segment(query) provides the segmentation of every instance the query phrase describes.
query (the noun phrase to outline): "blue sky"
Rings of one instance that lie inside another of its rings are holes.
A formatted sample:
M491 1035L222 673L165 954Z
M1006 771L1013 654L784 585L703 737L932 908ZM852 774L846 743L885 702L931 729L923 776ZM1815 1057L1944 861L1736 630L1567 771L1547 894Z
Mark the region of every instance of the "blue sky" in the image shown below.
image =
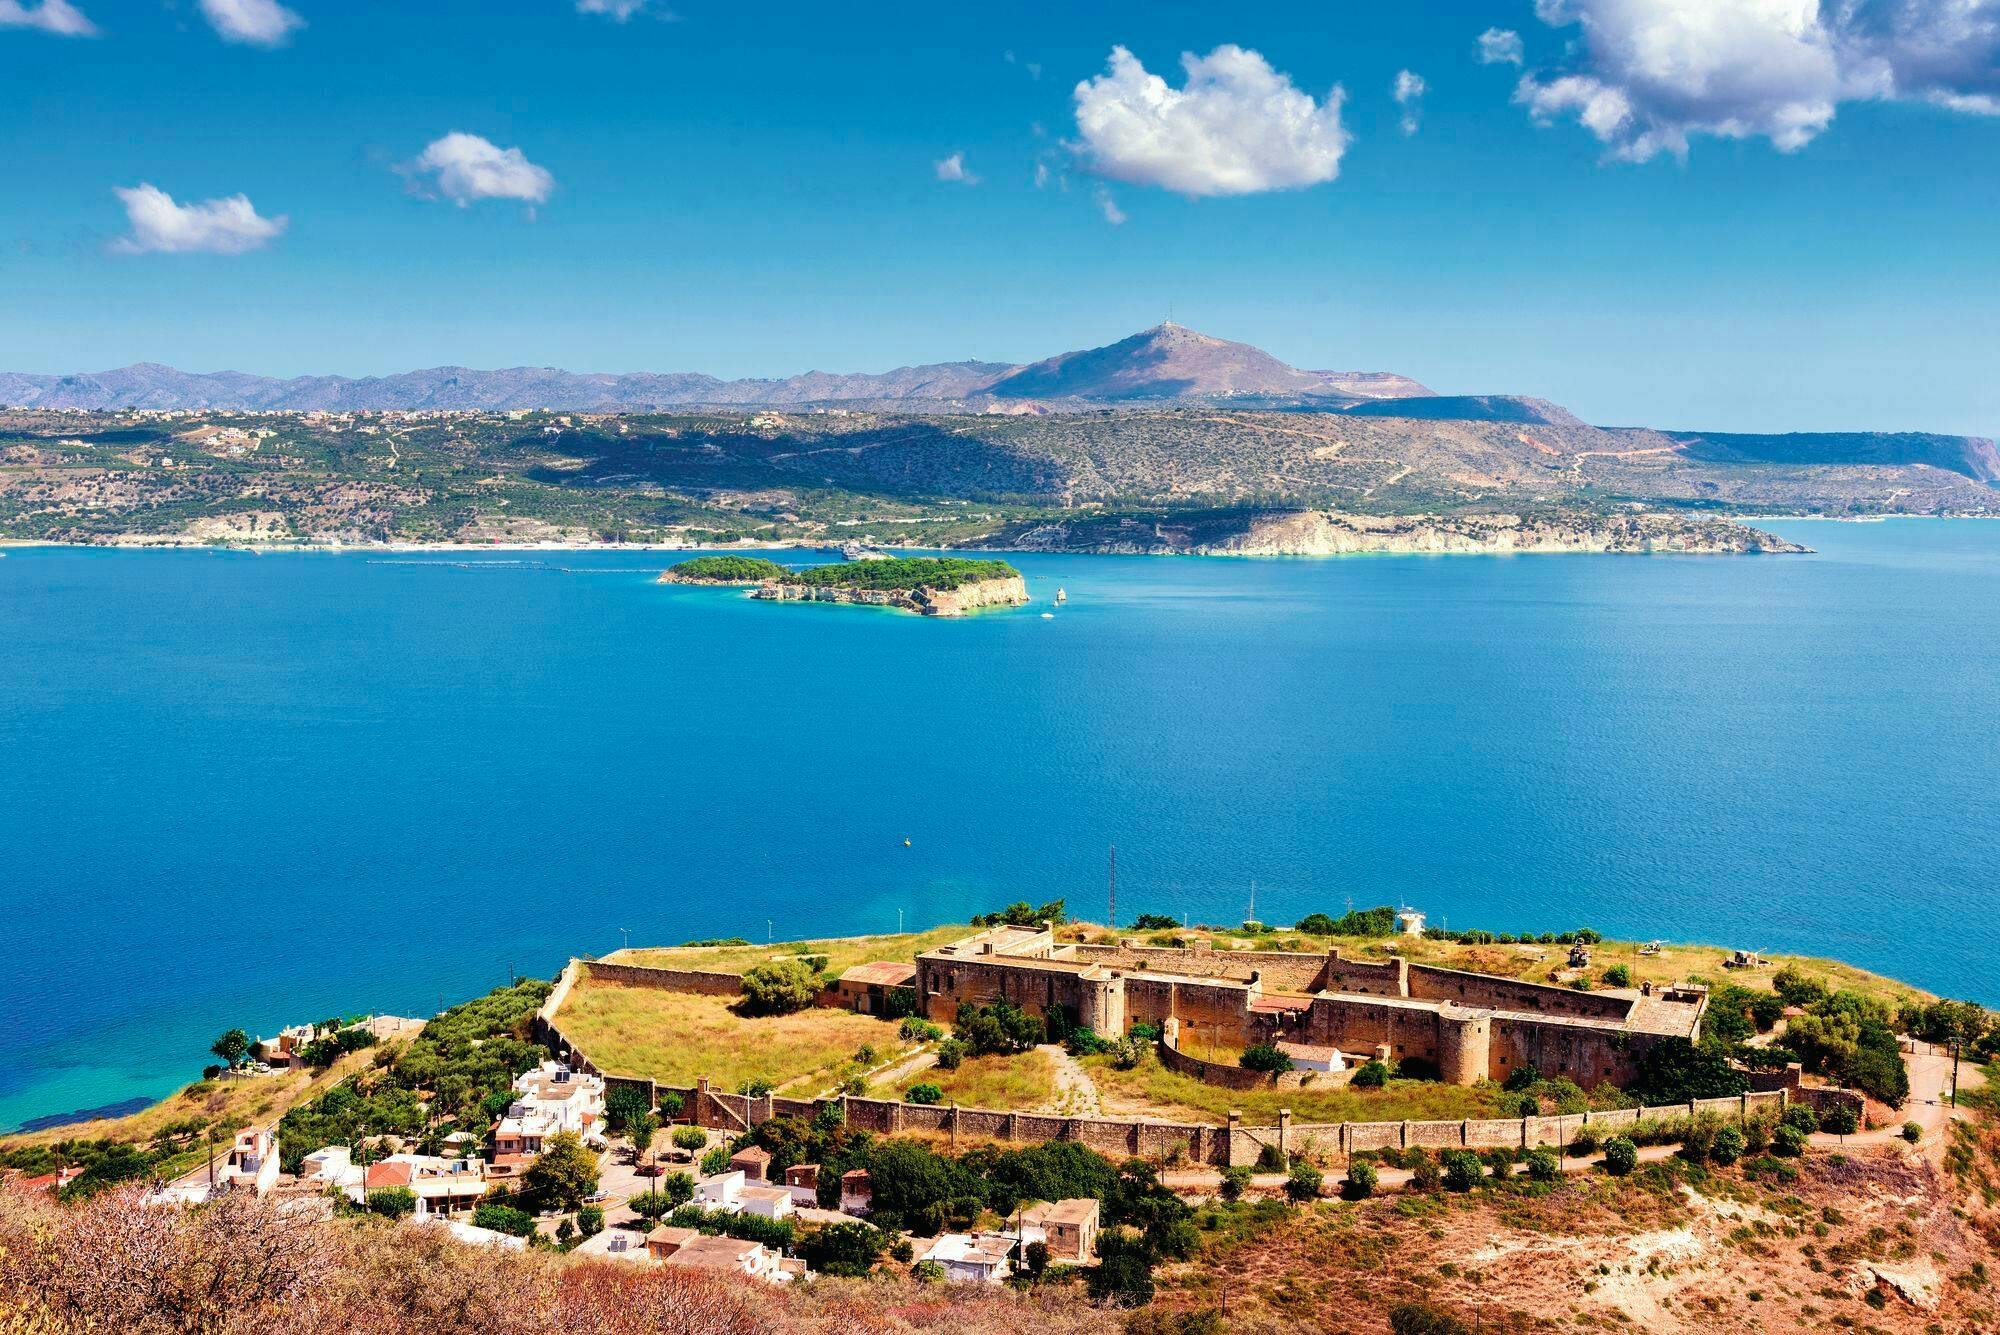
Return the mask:
M0 368L51 373L158 360L193 370L365 374L448 363L780 375L967 358L1019 361L1111 340L1167 317L1314 368L1401 370L1444 392L1521 392L1548 396L1601 423L1744 429L1894 428L1999 433L2000 0L1868 2L1841 28L1806 0L1578 0L1230 5L1187 3L807 6L678 0L619 17L564 1L1 0ZM1194 100L1180 59L1223 49ZM1407 106L1391 95L1403 70L1426 86Z

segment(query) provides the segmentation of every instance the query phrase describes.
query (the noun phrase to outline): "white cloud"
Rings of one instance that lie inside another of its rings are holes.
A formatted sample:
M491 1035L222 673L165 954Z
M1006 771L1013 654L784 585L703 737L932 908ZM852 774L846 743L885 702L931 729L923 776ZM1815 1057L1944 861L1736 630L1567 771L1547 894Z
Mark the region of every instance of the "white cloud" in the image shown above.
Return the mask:
M518 147L503 149L480 136L454 130L431 143L405 170L413 175L428 176L437 194L463 207L485 199L512 199L535 205L545 202L555 186L550 172L528 160Z
M304 19L275 0L200 0L200 8L211 26L227 41L260 46L273 47L283 44L293 30L305 26Z
M1523 40L1518 32L1495 27L1484 31L1477 39L1479 62L1485 64L1511 63L1517 66L1523 64L1525 57Z
M289 221L284 215L268 219L259 215L247 197L242 194L183 205L149 183L114 190L126 210L131 233L114 241L112 248L119 253L136 254L156 252L238 254L263 247L285 231Z
M1404 110L1400 120L1400 128L1405 135L1414 135L1420 126L1421 102L1427 90L1427 83L1422 77L1406 69L1398 72L1393 85L1393 95L1396 102Z
M0 28L20 27L65 36L91 36L97 33L97 27L68 0L44 0L31 6L20 0L0 0Z
M648 9L652 0L576 0L575 9L580 14L605 16L618 23L623 23ZM661 11L660 18L672 18L671 14Z
M1581 26L1581 36L1564 68L1522 78L1515 96L1540 122L1571 114L1620 160L1644 161L1664 152L1685 158L1692 137L1764 138L1784 152L1800 149L1828 127L1843 103L1862 100L1925 101L1960 112L2000 115L2000 0L1535 0L1538 18L1555 27Z
M1095 193L1096 202L1105 220L1113 226L1121 225L1128 220L1126 213L1120 208L1109 191L1100 186Z
M1046 162L1036 162L1034 171L1033 180L1035 188L1040 189L1045 188L1049 181L1049 168Z
M975 185L979 183L980 178L965 166L963 152L955 152L949 156L934 163L935 176L939 181Z
M1135 184L1158 186L1192 196L1224 196L1309 186L1334 180L1349 139L1339 117L1344 94L1337 86L1320 102L1300 90L1256 52L1225 44L1204 57L1184 53L1185 86L1177 90L1149 71L1123 46L1113 48L1107 73L1077 85L1074 93L1079 141L1072 147L1098 175Z

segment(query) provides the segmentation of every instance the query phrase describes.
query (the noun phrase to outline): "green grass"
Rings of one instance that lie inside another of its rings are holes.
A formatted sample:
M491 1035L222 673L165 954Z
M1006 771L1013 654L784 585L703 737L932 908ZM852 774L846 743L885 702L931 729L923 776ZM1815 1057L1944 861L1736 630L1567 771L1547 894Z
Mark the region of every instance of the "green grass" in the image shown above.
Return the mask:
M810 954L828 957L827 973L836 977L847 968L857 964L881 961L913 961L918 953L972 935L976 929L964 924L949 924L914 933L738 946L647 948L624 949L605 957L610 962L656 967L740 973L776 955Z
M1099 1088L1107 1115L1136 1115L1177 1121L1221 1123L1232 1109L1243 1112L1247 1124L1274 1125L1279 1111L1288 1108L1300 1123L1328 1123L1346 1121L1449 1120L1498 1116L1498 1089L1458 1086L1426 1081L1392 1080L1383 1089L1316 1088L1231 1090L1168 1071L1150 1056L1132 1071L1117 1071L1107 1056L1085 1058L1084 1066Z
M928 1083L937 1085L943 1093L942 1103L969 1107L1023 1111L1053 1108L1056 1100L1052 1062L1047 1055L1037 1050L1013 1055L994 1055L966 1058L955 1071L932 1067L893 1084L876 1084L868 1090L869 1097L902 1099L913 1084Z
M616 1074L651 1078L674 1086L691 1086L704 1075L718 1091L733 1091L749 1080L767 1081L788 1093L814 1096L847 1072L856 1050L869 1044L883 1062L914 1047L899 1040L897 1024L839 1009L815 1008L784 1016L746 1018L734 1013L727 998L584 980L577 982L557 1016L556 1025L603 1070Z

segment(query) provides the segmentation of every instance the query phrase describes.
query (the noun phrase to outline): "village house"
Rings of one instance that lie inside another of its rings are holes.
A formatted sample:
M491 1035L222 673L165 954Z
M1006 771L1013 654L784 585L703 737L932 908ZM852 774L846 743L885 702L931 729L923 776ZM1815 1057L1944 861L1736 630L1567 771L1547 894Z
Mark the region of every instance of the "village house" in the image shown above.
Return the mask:
M1074 1198L1027 1207L1019 1213L1020 1235L1024 1244L1041 1241L1048 1247L1051 1259L1058 1262L1080 1264L1090 1262L1095 1255L1100 1224L1100 1202L1094 1198Z
M771 1157L770 1152L754 1144L733 1154L728 1161L729 1169L742 1172L748 1181L761 1182L767 1179Z
M1013 1268L1009 1257L1019 1238L1009 1233L980 1231L972 1233L944 1233L915 1255L915 1262L931 1261L941 1266L950 1280L1001 1284L1012 1276Z
M760 1243L722 1236L698 1235L675 1248L665 1259L666 1265L725 1272L734 1272L769 1282L780 1282L785 1276L778 1256Z
M346 1191L350 1199L364 1204L368 1193L387 1188L408 1188L416 1198L415 1216L420 1219L436 1215L450 1215L474 1210L483 1197L488 1185L482 1162L476 1159L447 1159L436 1156L398 1153L367 1166L363 1183Z
M918 971L913 962L874 962L852 966L842 973L831 988L832 996L840 1006L865 1014L889 1015L890 994L900 989L913 989Z
M820 1168L818 1164L795 1164L785 1170L785 1187L791 1195L795 1205L802 1207L813 1207L817 1205L817 1192Z
M577 1244L571 1254L630 1263L656 1262L664 1258L651 1253L647 1236L622 1228L606 1228Z
M839 1203L840 1212L863 1216L870 1213L872 1200L872 1182L866 1169L855 1169L842 1174Z
M547 1061L515 1079L515 1095L491 1135L490 1158L496 1178L517 1175L542 1152L549 1137L562 1132L572 1132L595 1148L605 1144L605 1083L601 1077L576 1071L562 1062Z
M664 1261L689 1242L700 1236L699 1230L671 1225L660 1225L651 1230L645 1237L645 1248L653 1259Z

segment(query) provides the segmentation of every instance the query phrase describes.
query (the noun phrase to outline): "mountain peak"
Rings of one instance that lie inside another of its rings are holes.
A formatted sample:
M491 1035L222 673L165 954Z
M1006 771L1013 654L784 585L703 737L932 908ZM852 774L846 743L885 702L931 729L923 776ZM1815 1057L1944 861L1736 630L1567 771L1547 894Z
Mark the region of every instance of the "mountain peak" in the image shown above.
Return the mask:
M1323 398L1352 401L1389 395L1421 395L1429 392L1406 378L1299 370L1256 347L1211 336L1169 320L1106 346L1062 354L1015 370L997 379L987 392L1003 398L1077 398L1114 401L1239 396Z

